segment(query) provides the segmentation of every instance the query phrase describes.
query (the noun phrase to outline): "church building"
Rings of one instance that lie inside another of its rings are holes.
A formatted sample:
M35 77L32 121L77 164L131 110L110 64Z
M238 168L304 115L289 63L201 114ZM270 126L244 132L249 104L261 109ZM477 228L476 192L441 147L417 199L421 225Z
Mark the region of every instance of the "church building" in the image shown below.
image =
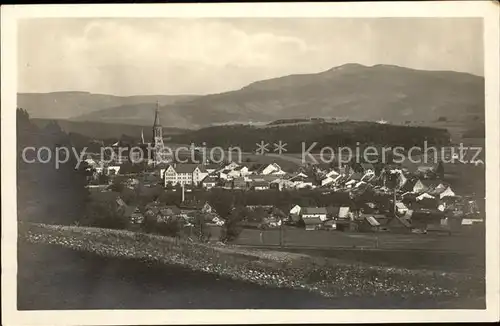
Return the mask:
M133 153L130 153L132 162L139 162L141 157L147 161L155 166L163 163L164 164L171 163L173 160L173 153L166 148L163 141L163 129L160 122L159 104L157 101L153 126L153 133L152 142L148 143L144 142L144 133L141 134L141 143L139 146L142 152L137 151Z
M166 150L163 140L163 129L160 123L159 106L158 101L157 104L153 126L153 135L152 146L153 163L155 166L162 163L166 164L172 162L173 157L171 151Z

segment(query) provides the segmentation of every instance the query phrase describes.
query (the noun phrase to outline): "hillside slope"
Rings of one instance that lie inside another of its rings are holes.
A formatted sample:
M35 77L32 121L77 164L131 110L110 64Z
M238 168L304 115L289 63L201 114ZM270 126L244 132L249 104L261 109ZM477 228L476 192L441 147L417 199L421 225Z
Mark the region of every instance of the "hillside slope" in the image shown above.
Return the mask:
M114 107L126 105L136 105L145 103L149 103L149 106L154 108L157 101L162 105L171 104L194 98L196 96L188 95L161 95L127 96L126 97L101 94L95 94L87 92L82 92L70 91L68 92L36 93L19 93L17 97L17 107L27 110L31 117L36 118L65 119L90 113L91 112ZM98 119L92 121L100 121Z
M484 119L484 78L464 73L444 71L422 71L395 66L381 65L370 67L357 64L347 64L321 73L288 76L255 82L239 90L197 97L190 100L162 106L161 112L164 125L183 127L196 127L231 122L267 121L286 118L319 117L347 117L354 120L377 120L382 119L394 122L414 121L423 122L436 121L440 116L453 120ZM95 112L79 118L93 121L102 120L107 121L144 123L143 112L146 108L142 105L130 105Z

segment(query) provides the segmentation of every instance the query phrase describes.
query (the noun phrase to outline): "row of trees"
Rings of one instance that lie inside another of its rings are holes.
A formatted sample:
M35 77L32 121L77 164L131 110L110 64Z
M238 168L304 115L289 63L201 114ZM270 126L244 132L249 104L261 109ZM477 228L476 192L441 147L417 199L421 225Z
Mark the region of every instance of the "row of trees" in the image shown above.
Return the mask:
M181 143L206 143L208 147L220 146L226 148L233 146L239 146L242 150L250 152L255 150L255 144L263 140L269 143L276 143L281 140L287 144L287 152L302 152L302 143L311 144L318 141L317 149L327 146L336 147L355 147L357 143L364 144L398 146L409 147L422 145L426 140L430 146L449 144L450 136L446 129L442 129L426 127L391 125L366 122L341 122L337 123L307 124L287 125L276 127L257 127L245 125L231 125L210 127L172 137L173 141Z
M55 166L54 155L49 162L44 163L34 157L34 162L28 162L22 158L23 150L27 147L34 147L38 149L44 146L54 150L62 145L68 148L72 147L71 139L60 127L56 122L50 122L46 125L40 127L33 123L27 111L19 108L16 112L17 136L17 180L18 220L54 224L72 224L79 220L84 209L88 194L85 188L86 176L74 170L78 160L71 154L67 162Z

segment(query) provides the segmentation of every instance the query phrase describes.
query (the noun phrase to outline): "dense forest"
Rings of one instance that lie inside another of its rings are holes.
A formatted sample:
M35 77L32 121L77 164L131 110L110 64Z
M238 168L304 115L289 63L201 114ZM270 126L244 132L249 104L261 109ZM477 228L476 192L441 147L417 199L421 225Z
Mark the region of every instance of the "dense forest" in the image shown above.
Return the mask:
M400 146L407 148L414 146L422 146L425 140L430 145L444 145L449 144L450 136L447 130L427 127L416 127L382 124L367 122L358 122L346 121L348 122L308 124L298 124L294 125L258 127L246 125L235 125L210 127L172 137L172 141L178 143L190 143L201 144L205 142L208 147L220 146L226 148L230 146L239 146L244 151L254 151L257 143L263 140L269 143L276 143L280 141L287 143L287 152L302 152L302 143L310 144L317 142L317 150L324 146L339 147L343 146L354 147L358 144L369 145Z
M28 112L17 108L17 193L18 221L25 221L58 224L71 224L78 221L84 209L88 194L85 188L85 175L75 170L76 162L76 157L72 153L67 162L61 164L56 169L55 158L55 148L64 146L71 150L72 144L68 135L61 130L57 123L49 123L42 129L31 122ZM23 148L33 147L37 150L45 146L53 152L50 161L46 150L42 151L38 160L36 153L31 150L26 152L26 162L23 158ZM64 153L60 152L60 157L64 159ZM31 164L27 160L34 160ZM40 162L47 160L47 164Z

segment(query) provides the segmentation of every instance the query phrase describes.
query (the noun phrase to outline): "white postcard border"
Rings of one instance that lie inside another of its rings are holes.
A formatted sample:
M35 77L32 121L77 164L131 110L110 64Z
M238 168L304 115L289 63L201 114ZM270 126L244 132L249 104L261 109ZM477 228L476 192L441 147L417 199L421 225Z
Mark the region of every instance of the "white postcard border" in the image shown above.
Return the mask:
M499 209L498 205L499 191L499 69L499 4L494 1L445 2L300 3L177 4L79 5L47 5L1 6L1 51L2 111L1 116L2 138L1 142L2 196L2 323L6 325L70 325L160 324L297 323L342 323L405 322L411 321L436 322L494 321L499 319ZM16 20L37 17L345 17L483 17L484 21L486 116L486 165L487 215L486 224L486 246L487 310L257 310L109 310L63 311L17 311L16 304L17 240L16 173L15 118L17 78L16 71Z

